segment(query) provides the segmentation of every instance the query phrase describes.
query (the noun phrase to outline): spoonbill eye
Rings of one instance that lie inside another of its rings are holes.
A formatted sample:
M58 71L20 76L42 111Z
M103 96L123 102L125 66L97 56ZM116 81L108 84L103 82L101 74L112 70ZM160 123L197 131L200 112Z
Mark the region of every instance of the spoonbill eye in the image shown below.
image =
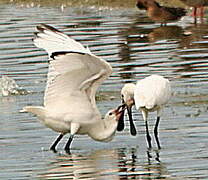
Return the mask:
M109 113L110 117L113 113L111 112Z

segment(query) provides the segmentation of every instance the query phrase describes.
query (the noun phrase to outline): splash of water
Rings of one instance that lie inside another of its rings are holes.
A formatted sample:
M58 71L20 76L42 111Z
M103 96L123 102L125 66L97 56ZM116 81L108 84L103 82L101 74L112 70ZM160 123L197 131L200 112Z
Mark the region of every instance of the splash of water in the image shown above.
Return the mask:
M24 89L20 88L15 81L15 80L7 76L2 76L2 78L0 80L0 97L3 96L17 95L21 95L29 93Z

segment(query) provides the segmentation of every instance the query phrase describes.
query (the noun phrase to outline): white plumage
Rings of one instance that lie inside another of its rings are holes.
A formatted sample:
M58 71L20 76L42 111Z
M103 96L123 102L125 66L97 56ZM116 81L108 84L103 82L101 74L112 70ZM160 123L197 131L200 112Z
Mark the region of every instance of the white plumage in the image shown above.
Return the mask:
M68 36L50 26L43 24L37 27L38 31L34 40L34 43L37 47L45 49L49 55L49 66L47 82L44 98L44 106L27 106L23 108L23 112L31 112L39 118L43 124L55 131L61 133L51 147L55 152L55 148L58 143L66 133L70 133L71 135L65 147L65 151L69 151L71 142L75 134L86 134L95 140L100 141L110 141L113 137L115 133L120 115L121 115L123 110L121 106L116 109L109 111L106 115L104 119L101 118L101 114L97 108L95 100L95 94L98 87L112 72L112 69L109 63L94 55L87 49L83 47L80 43L72 39Z
M51 27L52 26L47 26L47 29L42 26L43 27L38 26L39 30L43 32L36 33L37 38L33 39L34 43L37 47L45 49L49 55L50 56L51 54L55 52L66 51L78 52L82 53L86 53L91 54L90 50L88 48L84 48L84 46L80 43L71 38L67 35L58 30Z
M134 96L136 108L137 109L139 110L139 108L144 107L149 110L153 109L155 106L159 106L160 107L166 104L168 101L170 97L171 93L169 80L162 77L163 76L156 75L152 75L141 80L137 81L136 86L134 92Z
M169 80L159 75L152 75L140 80L137 81L136 85L132 83L125 84L121 91L123 102L127 105L127 109L132 107L134 104L136 107L136 109L141 111L145 122L146 127L147 139L150 148L152 147L151 142L151 138L149 134L147 121L148 113L152 111L157 111L157 118L154 130L155 137L157 142L158 148L160 148L160 145L158 137L158 127L161 114L161 111L163 107L169 100L171 96L171 88ZM131 113L129 113L129 117L131 120ZM133 124L129 127L132 128Z

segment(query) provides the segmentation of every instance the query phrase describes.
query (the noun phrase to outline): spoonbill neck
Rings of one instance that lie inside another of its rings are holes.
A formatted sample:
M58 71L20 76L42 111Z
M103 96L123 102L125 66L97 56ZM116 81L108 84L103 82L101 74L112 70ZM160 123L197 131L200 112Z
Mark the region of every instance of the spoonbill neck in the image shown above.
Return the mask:
M93 139L97 141L99 141L108 142L112 140L115 134L117 128L118 122L119 121L106 119L102 119L100 120L90 128L89 132L89 136Z

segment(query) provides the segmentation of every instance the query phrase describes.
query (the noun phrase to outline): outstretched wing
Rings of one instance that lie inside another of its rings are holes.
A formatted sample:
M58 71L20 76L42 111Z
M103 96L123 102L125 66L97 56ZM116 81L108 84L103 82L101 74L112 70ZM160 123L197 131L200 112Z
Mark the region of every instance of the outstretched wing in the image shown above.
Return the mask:
M89 50L85 48L78 42L70 38L70 37L51 27L46 25L42 25L37 28L39 32L34 40L35 45L46 50L50 56L48 76L44 99L44 107L52 109L61 107L62 108L71 108L71 109L79 107L80 108L87 108L90 104L96 111L97 109L95 101L95 94L98 87L112 72L112 68L107 62L96 56L92 54Z
M45 92L44 103L45 107L52 106L57 102L64 102L68 103L73 100L77 102L81 103L83 102L79 102L79 98L83 98L83 94L86 94L88 99L95 108L95 94L98 87L111 73L111 68L106 62L95 56L87 54L73 53L68 53L64 55L56 56L54 60L50 61L48 76L46 91Z
M49 56L53 56L53 53L61 52L65 52L69 51L74 52L87 53L91 54L90 50L88 48L84 48L84 46L80 43L71 38L67 35L56 29L50 26L45 24L42 24L38 26L37 27L38 32L36 33L35 34L35 38L33 39L34 43L37 47L45 49L49 55Z

